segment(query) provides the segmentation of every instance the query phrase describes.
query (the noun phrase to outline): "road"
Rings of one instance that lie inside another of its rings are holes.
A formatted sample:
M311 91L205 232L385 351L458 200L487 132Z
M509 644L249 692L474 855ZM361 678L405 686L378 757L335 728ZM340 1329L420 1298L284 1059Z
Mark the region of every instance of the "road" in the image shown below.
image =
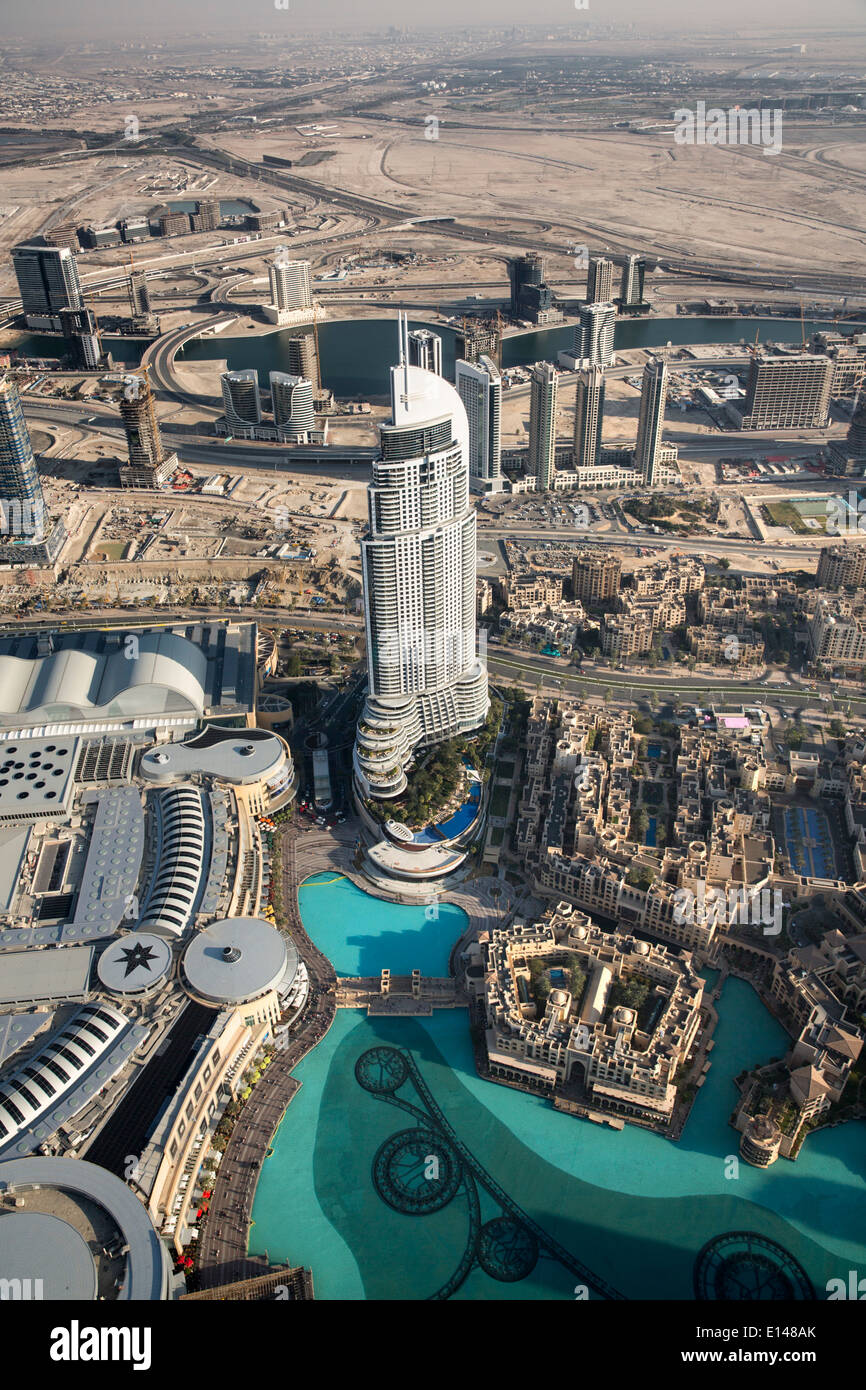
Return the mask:
M161 426L163 434L170 437L171 447L183 463L197 463L219 469L227 467L240 470L247 468L272 471L291 471L298 462L309 461L338 464L341 468L353 464L366 468L380 452L377 446L296 446L258 442L217 442L212 435L195 435L175 428L169 422ZM21 399L26 419L51 424L61 424L94 435L125 441L125 433L116 415L101 414L91 405L72 405L67 402L54 404L47 400L25 394ZM175 392L171 392L200 409L202 399ZM196 494L196 501L208 500ZM210 438L214 443L200 442Z
M539 534L538 529L525 523L506 528L496 523L488 524L479 517L479 543L508 540L541 546L548 542L581 540L595 542L602 548L633 548L637 545L654 547L660 545L707 556L716 553L741 552L757 545L753 537L706 536L701 538L684 538L672 535L654 536L646 533L594 532L584 527L565 527L550 525ZM822 539L808 545L797 542L763 542L759 548L762 560L768 556L784 558L801 557L816 558Z
M675 694L685 699L710 693L740 701L754 700L777 705L819 705L819 693L829 693L837 702L848 704L858 713L866 711L866 699L836 683L822 680L814 692L796 685L782 686L764 677L739 679L730 676L663 669L656 671L579 671L552 658L489 642L486 655L491 677L500 684L519 683L581 695L603 695L610 689L631 701L654 692L663 701ZM257 621L263 626L286 627L312 631L345 631L357 638L363 634L363 619L357 616L331 613L320 617L275 607L205 609L191 614L189 610L101 610L96 613L58 613L3 619L0 623L0 635L33 630L74 628L123 629L132 626L165 626L193 620L199 622L224 620ZM334 752L347 745L341 734L347 708L358 695L363 683L363 670L358 671L309 728L325 728Z
M196 463L218 469L227 465L282 472L302 460L365 467L379 455L378 445L294 446L261 442L205 442L213 437L174 429L169 421L162 428L182 462ZM802 440L801 434L734 432L720 435L711 443L705 434L694 434L695 443L677 440L687 463L689 454L802 454L812 456L818 445ZM26 418L50 424L61 424L93 435L124 439L124 432L116 415L98 409L91 403L56 402L24 393L22 402ZM154 384L185 404L201 410L204 399L175 386L171 365L173 354L182 343L196 334L196 328L186 328L160 338L149 350L148 363ZM736 549L753 542L751 537L740 539L717 536L692 540L669 537L677 546L705 551L709 545ZM846 480L816 478L794 480L798 490L838 492ZM519 524L501 531L515 539L549 539L554 535L575 538L571 528L551 528L540 538L526 532ZM814 555L813 547L796 542L777 542L769 548ZM498 538L497 523L480 515L479 526L485 537ZM777 487L780 479L754 480L756 489ZM214 399L213 412L219 408Z
M771 680L769 674L755 678L670 671L592 671L583 674L566 665L517 649L503 649L490 644L487 651L488 668L492 679L498 678L503 685L514 682L554 692L561 691L577 696L604 696L608 690L630 702L655 694L662 703L676 696L699 703L704 696L721 697L739 702L754 702L779 707L828 709L819 700L820 693L829 693L838 704L849 704L858 715L866 711L866 695L859 695L832 681L822 681L814 692L797 685L782 685Z
M345 629L357 637L363 628L363 618L333 613L321 617L284 608L260 606L254 608L248 607L203 609L199 610L160 608L113 609L46 613L18 618L3 617L0 621L0 634L21 630L42 630L48 628L112 629L146 625L157 627L193 622L199 623L224 620L239 621L256 621L265 627L269 618L273 626L331 631Z

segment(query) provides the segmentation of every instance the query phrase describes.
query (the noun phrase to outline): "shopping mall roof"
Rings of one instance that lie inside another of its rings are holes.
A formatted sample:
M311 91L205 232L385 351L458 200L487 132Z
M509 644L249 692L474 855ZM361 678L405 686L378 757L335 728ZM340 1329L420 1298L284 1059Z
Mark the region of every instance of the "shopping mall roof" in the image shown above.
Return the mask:
M73 778L80 746L80 739L55 737L31 739L0 743L0 821L29 821L42 818L63 816L70 804L73 788ZM4 675L6 658L0 658L0 708L5 704Z
M0 1218L0 1224L17 1221L26 1213L27 1192L38 1188L40 1205L52 1188L88 1199L108 1214L120 1233L127 1248L125 1281L118 1294L118 1299L154 1302L166 1297L168 1278L166 1254L144 1205L121 1179L102 1167L78 1159L37 1156L0 1161L0 1190L8 1195L22 1195L25 1199L25 1211L13 1209ZM48 1254L56 1262L63 1258L58 1233L53 1245L47 1228L42 1239L43 1256ZM0 1276L17 1275L17 1270L0 1268ZM9 1231L7 1239L14 1238Z
M83 1236L71 1225L57 1216L41 1212L22 1211L0 1220L0 1277L29 1281L30 1297L65 1301L93 1301L97 1292L97 1272L94 1259Z
M216 718L250 712L255 702L256 624L213 622L117 629L62 630L50 633L20 633L0 638L0 728L21 732L42 726L46 733L67 727L80 731L101 726L120 727L131 722L140 727L163 722L197 722L204 713Z
M52 948L42 951L27 950L10 952L4 955L0 972L0 1008L8 1008L22 1005L79 1001L87 997L93 958L93 946L82 945L64 949Z
M0 1015L0 1067L36 1035L51 1018L51 1014L46 1011Z
M97 964L98 977L104 987L111 992L127 996L147 994L164 982L172 968L172 954L169 942L163 937L143 931L124 934L106 948Z
M249 917L238 917L214 922L193 937L183 957L182 969L190 994L204 1002L230 1006L255 1000L297 973L299 965L298 951L266 920Z
M224 781L240 784L258 781L277 768L285 758L285 746L280 738L264 729L232 729L209 725L199 733L183 742L160 744L143 754L140 764L142 778L157 782L198 774L218 777Z

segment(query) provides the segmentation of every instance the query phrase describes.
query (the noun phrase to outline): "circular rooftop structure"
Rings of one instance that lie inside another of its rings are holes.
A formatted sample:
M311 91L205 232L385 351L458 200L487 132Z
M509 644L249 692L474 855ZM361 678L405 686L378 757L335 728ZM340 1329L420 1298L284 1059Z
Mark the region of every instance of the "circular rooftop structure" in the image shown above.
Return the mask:
M32 1156L0 1162L0 1192L4 1208L0 1215L0 1279L43 1279L43 1298L74 1301L95 1299L158 1301L168 1296L169 1260L144 1204L124 1182L108 1170L83 1159ZM99 1240L113 1242L107 1251L93 1245L93 1230L99 1231Z
M217 920L197 934L186 949L182 963L184 983L189 993L201 1001L218 1007L235 1006L254 1001L284 982L290 986L300 967L297 950L268 921L250 916Z
M172 954L170 945L165 938L149 932L133 932L122 936L110 944L100 957L97 966L98 979L106 989L113 993L128 997L149 995L164 984L172 969Z
M93 1301L97 1295L97 1272L93 1257L83 1236L70 1224L56 1216L34 1211L13 1211L0 1218L0 1277L30 1282L30 1297L48 1300Z

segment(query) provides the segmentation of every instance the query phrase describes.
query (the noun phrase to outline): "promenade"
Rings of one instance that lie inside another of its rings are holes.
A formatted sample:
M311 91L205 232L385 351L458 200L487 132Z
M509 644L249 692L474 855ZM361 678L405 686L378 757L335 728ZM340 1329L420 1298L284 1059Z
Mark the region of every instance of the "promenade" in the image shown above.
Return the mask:
M291 823L282 835L282 879L288 931L306 966L311 988L303 1012L292 1028L287 1048L279 1051L245 1103L223 1155L213 1189L208 1215L201 1229L197 1263L198 1285L202 1290L264 1273L268 1262L246 1255L255 1192L261 1165L285 1110L301 1085L291 1074L294 1068L325 1035L336 1014L335 975L329 961L308 938L299 916L297 886L312 871L305 854L297 852L297 841L304 836Z

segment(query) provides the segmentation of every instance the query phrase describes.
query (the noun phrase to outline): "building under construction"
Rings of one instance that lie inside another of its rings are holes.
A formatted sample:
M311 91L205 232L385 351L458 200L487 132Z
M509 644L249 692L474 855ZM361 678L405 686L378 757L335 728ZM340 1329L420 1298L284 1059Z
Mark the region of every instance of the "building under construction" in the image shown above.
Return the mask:
M304 378L312 383L314 398L321 393L321 376L316 333L311 331L294 334L285 341L285 348L287 361L285 370L288 374Z
M120 486L141 489L152 489L164 487L179 465L176 454L166 453L156 415L154 395L145 369L141 375L132 375L126 378L120 412L126 434L129 459L127 464L119 466Z
M501 352L502 336L501 321L498 316L493 319L470 318L464 317L456 334L455 349L455 358L476 364L481 356L489 357L497 367L501 368Z

